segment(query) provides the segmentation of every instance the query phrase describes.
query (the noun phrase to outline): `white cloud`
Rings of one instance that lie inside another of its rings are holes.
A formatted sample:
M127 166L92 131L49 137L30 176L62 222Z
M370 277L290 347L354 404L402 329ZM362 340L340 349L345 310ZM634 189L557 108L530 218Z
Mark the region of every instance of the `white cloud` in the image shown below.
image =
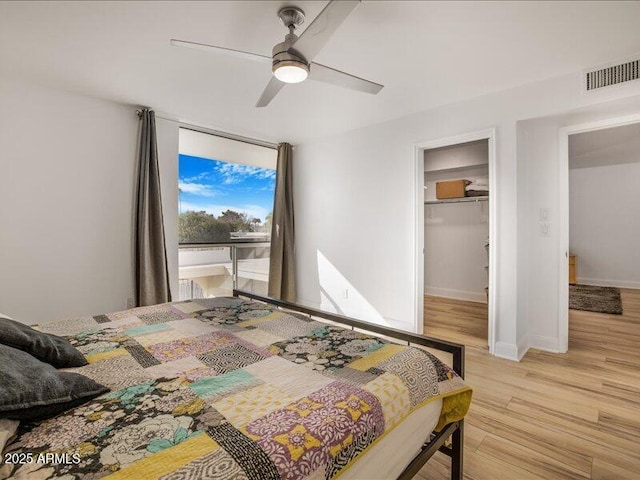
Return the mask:
M186 177L182 178L182 181L189 183L194 183L209 177L212 175L212 171L205 171L207 172L202 172L194 176L190 177Z
M209 214L219 217L223 211L230 210L246 214L250 217L259 218L264 222L267 216L271 211L259 205L253 205L233 206L225 205L207 204L199 205L189 202L181 202L181 212L193 211L197 212L204 211Z
M223 184L233 184L241 182L247 177L254 177L260 179L268 179L275 178L275 170L261 168L247 165L231 163L221 163L217 168L217 170L224 178Z
M199 196L206 197L212 197L220 194L209 185L198 183L192 183L184 181L179 181L179 187L180 191L184 193L188 193Z

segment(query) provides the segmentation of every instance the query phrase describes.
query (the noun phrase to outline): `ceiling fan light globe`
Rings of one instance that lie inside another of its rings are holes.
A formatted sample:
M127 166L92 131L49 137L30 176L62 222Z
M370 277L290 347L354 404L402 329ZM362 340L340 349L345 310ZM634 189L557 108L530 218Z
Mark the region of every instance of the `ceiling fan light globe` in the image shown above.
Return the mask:
M272 70L275 77L279 80L285 83L299 83L303 81L308 77L309 71L308 66L300 62L293 62L283 61L274 66Z

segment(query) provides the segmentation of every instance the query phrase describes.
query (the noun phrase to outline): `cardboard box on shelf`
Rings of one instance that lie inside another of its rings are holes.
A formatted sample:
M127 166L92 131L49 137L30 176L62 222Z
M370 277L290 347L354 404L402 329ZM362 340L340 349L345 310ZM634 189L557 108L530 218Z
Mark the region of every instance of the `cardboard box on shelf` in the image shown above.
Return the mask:
M462 179L458 180L446 181L436 182L436 198L440 199L461 198L466 196L465 187L471 183L470 181Z

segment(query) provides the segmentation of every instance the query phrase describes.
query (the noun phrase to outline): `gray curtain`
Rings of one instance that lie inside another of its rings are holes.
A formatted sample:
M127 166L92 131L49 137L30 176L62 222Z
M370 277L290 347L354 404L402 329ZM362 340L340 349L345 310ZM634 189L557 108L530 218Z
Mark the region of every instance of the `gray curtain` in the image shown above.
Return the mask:
M268 293L270 297L292 302L296 301L295 268L294 257L295 253L294 216L292 182L292 146L287 143L281 143L278 147L276 186L272 225L270 259Z
M160 179L158 161L155 119L154 111L147 109L139 110L140 123L138 147L138 178L136 196L135 227L135 260L136 302L138 306L152 305L171 301L162 208Z

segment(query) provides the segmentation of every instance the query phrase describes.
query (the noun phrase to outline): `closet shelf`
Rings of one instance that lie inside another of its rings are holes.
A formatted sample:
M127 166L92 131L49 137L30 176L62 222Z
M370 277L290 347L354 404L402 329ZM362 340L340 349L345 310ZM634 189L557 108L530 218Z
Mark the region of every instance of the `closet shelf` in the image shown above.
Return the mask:
M425 201L424 204L427 205L437 204L456 203L475 202L484 201L488 201L489 196L478 196L474 197L464 197L460 198L444 199L432 201Z
M488 168L488 163L472 163L468 164L460 165L454 167L440 168L432 168L425 166L425 173L429 174L434 173L453 172L464 171L473 169Z

